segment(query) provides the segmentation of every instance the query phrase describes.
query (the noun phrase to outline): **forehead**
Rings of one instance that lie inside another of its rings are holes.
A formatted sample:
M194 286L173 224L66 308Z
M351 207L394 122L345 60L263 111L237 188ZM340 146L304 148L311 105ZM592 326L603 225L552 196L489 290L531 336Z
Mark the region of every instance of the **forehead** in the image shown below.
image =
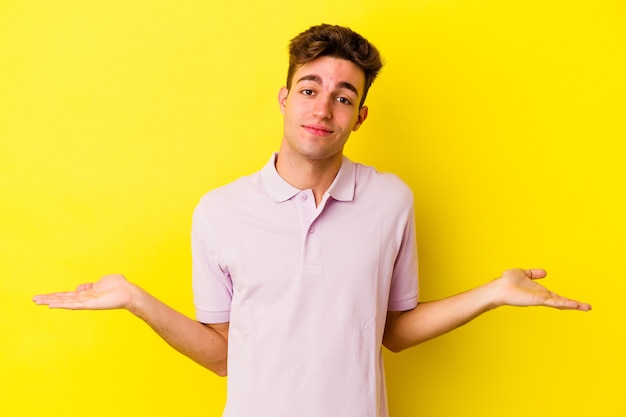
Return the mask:
M358 91L360 97L363 92L365 81L364 71L359 66L348 60L328 56L324 56L302 65L295 71L292 80L294 84L305 81L314 81L320 83L326 88L340 88L347 83L352 84Z

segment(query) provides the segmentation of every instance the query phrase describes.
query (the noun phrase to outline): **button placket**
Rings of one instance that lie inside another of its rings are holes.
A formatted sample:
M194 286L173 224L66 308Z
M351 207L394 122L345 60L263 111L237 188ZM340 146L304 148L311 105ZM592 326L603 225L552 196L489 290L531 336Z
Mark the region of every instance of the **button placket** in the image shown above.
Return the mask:
M321 263L321 236L319 236L319 225L316 224L319 213L319 207L316 207L314 198L311 190L302 190L297 196L295 202L300 215L301 223L304 232L303 239L303 268L309 273L316 271L320 271Z

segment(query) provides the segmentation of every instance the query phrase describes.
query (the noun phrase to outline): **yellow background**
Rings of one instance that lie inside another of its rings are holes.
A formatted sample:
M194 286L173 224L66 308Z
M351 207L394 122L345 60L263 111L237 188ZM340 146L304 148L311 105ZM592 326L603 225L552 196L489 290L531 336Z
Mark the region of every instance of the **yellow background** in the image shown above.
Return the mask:
M120 272L191 317L189 232L191 212L202 193L258 169L278 146L282 127L276 97L286 75L288 39L320 21L348 25L378 45L388 63L369 96L370 117L352 138L346 153L352 158L401 175L415 192L422 300L439 298L481 284L513 266L548 268L545 284L557 292L593 303L592 313L504 308L488 314L459 330L399 355L386 354L391 414L395 416L626 416L623 386L625 343L624 337L625 247L624 161L626 74L626 8L622 0L568 1L392 1L320 0L315 2L229 1L0 1L0 414L4 416L219 416L225 399L225 382L170 349L147 326L124 311L92 312L51 311L31 304L32 294L67 289L110 272Z

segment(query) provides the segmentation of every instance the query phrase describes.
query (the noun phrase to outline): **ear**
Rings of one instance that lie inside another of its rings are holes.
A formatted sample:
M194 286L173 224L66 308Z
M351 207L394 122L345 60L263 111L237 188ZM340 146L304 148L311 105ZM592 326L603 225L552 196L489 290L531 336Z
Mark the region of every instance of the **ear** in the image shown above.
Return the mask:
M366 119L368 115L368 108L367 106L363 106L359 109L359 113L357 121L355 125L352 130L357 131Z
M280 108L281 114L283 114L284 115L286 103L289 91L286 87L282 87L279 91L278 96L278 100Z

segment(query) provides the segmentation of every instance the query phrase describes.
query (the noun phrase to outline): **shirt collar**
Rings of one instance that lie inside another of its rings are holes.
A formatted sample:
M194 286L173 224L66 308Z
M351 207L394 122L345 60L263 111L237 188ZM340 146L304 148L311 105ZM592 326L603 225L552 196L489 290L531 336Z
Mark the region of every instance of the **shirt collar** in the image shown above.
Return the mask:
M278 173L276 169L275 164L277 153L273 153L270 159L260 171L261 179L270 197L276 202L283 202L290 199L301 191L301 190L293 186L283 179ZM342 164L338 173L327 192L333 199L341 201L352 201L354 197L356 168L354 163L345 156L343 156Z
M353 201L356 182L356 168L355 163L349 160L344 154L342 164L338 173L333 182L329 188L328 192L333 199L340 201Z

